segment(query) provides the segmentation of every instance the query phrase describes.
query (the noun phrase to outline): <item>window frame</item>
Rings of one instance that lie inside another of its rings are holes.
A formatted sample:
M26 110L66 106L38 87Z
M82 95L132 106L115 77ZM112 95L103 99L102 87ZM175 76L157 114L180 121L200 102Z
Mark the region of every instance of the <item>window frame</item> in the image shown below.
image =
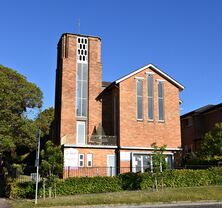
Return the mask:
M152 72L146 72L147 76L147 117L148 121L154 121L154 75L153 77L154 73ZM149 117L149 112L150 114L149 109L149 101L150 97L152 100L152 118ZM149 77L153 78L152 79L152 96L149 95L149 86L150 88L149 84L150 83L149 81Z
M93 154L91 153L87 153L87 157L86 155L87 159L87 167L93 167ZM88 162L91 162L91 165L88 164ZM89 157L90 156L92 157Z
M86 122L84 121L76 121L76 143L78 144L82 144L80 145L86 144ZM84 124L84 142L83 143L79 142L79 128L78 128L80 124Z
M143 82L144 78L142 77L135 77L136 81L136 115L137 121L143 121L144 120L143 105ZM140 98L141 97L142 98L141 105L142 109L141 110L142 114L142 118L138 118L138 96L137 87L138 89L137 85L138 81L141 81L142 86L141 87L142 90Z
M79 156L78 160L79 158L78 163L78 167L84 167L84 161L85 155L83 154L79 154ZM83 158L81 160L80 157L83 156ZM80 162L82 162L82 165L80 165Z
M86 119L88 115L88 63L77 62L76 65L76 116L77 118L81 118ZM84 98L83 96L83 89L84 83L86 88L86 94ZM86 79L83 79L84 69L84 65L86 68ZM83 101L85 101L85 115L83 115ZM78 102L80 102L80 115L78 115ZM78 87L78 83L80 83L80 95L78 95L77 90L79 89ZM80 73L81 75L81 79L78 79L78 74L79 70L81 70ZM80 68L78 67L79 65L80 67Z
M165 80L163 80L157 79L157 87L158 101L158 122L165 122L165 113L164 102L165 104L164 97L164 84ZM160 99L162 100L163 110L162 108L163 113L162 111L163 115L163 119L160 119ZM159 96L159 83L162 83L162 97Z

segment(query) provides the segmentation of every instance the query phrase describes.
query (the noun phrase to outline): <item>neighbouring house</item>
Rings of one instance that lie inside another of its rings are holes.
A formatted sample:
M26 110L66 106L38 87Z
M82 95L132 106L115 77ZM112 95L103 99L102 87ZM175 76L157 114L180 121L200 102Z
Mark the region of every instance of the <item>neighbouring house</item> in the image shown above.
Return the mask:
M58 143L63 146L64 154L64 177L77 176L115 175L116 174L130 171L137 172L143 172L152 168L152 155L153 149L150 144L156 143L159 146L166 144L167 146L165 153L169 167L175 167L174 156L181 151L180 110L179 111L180 102L179 93L185 88L181 84L158 68L151 64L146 65L111 83L102 81L101 46L101 39L98 37L83 35L66 33L61 36L58 45L58 52L56 76L55 117L55 137Z
M215 125L217 123L218 123L222 122L222 103L215 105L207 105L198 109L192 111L181 116L181 132L182 144L183 152L184 154L192 152L196 152L200 150L201 144L202 139L203 139L205 134L211 130Z

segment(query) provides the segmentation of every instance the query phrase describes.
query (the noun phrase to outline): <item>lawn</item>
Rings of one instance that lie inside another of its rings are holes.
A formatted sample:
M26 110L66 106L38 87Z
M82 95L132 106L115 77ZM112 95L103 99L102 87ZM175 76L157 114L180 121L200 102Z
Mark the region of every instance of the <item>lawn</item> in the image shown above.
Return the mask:
M197 187L179 188L175 188L165 189L161 191L157 192L145 191L126 191L110 193L89 194L75 195L73 196L59 197L45 200L41 199L38 200L38 204L36 207L34 204L34 200L9 200L13 208L21 208L42 207L65 206L89 205L108 204L135 204L152 203L156 203L160 202L164 203L184 201L204 201L209 200L222 201L222 186L207 186L203 187Z

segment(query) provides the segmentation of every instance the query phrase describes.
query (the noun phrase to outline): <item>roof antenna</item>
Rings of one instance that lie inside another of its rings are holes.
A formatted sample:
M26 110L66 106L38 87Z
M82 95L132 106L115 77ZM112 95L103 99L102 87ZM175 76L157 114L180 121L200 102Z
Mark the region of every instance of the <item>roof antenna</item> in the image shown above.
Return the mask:
M78 26L78 34L80 34L80 19L78 19L77 28Z

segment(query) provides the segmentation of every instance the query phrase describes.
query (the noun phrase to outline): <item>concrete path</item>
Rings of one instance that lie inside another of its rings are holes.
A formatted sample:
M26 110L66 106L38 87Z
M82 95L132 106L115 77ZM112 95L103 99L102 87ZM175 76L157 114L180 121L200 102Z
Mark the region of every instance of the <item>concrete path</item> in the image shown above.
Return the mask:
M196 203L192 202L189 203L185 202L183 203L179 202L181 203L165 204L158 204L152 205L148 204L140 205L106 205L84 206L75 206L75 208L115 208L113 207L118 208L171 208L169 207L176 208L222 208L222 202L206 202ZM66 208L74 208L74 206L70 206ZM56 207L59 208L63 208L61 207Z
M2 198L0 198L0 208L11 208L11 206L7 203L6 199Z

